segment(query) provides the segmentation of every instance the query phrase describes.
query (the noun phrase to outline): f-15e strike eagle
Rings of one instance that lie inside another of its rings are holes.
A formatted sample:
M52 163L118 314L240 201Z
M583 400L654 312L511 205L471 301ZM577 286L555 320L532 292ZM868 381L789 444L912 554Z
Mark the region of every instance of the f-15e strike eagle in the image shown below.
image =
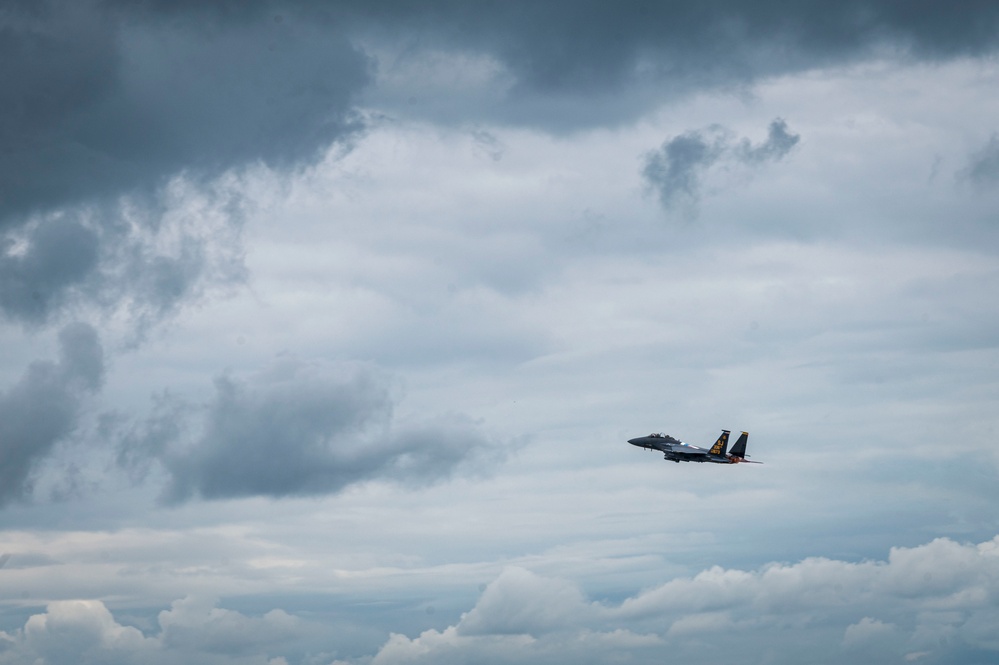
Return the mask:
M730 430L723 430L721 435L710 449L705 449L687 444L664 433L653 433L647 436L630 439L627 443L651 450L657 450L664 453L664 459L676 462L708 462L721 464L750 463L763 463L747 460L746 447L748 436L748 432L743 431L731 450L727 450Z

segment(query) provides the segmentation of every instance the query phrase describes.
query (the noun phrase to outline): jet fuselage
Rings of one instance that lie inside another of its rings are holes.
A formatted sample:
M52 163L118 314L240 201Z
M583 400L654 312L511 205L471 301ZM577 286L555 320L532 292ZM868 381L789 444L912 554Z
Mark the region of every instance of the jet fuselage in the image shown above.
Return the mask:
M653 433L647 436L629 439L628 443L646 449L658 451L664 453L664 459L676 462L706 462L722 464L731 464L745 461L745 447L748 434L744 431L730 454L727 450L729 431L725 429L717 441L709 450L687 444L669 435L662 433Z

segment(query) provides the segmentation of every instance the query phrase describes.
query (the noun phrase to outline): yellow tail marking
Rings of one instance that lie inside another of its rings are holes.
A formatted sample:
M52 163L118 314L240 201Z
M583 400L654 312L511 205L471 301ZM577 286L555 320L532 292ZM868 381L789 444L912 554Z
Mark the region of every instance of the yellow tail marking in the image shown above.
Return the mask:
M728 438L728 433L723 433L719 438L715 445L708 451L712 454L719 455Z

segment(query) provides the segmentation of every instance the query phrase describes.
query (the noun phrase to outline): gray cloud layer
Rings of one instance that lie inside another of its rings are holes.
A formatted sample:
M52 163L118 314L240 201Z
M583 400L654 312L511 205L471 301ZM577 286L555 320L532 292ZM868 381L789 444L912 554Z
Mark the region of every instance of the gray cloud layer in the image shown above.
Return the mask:
M50 452L54 445L72 433L77 423L83 399L100 388L104 373L103 352L96 331L88 324L76 323L64 327L59 336L61 350L59 362L40 361L32 363L19 382L0 396L0 506L29 492L31 488L31 476L36 464Z
M187 436L185 422L194 412L175 400L163 398L155 415L123 437L118 461L138 474L149 461L158 460L169 474L168 501L184 501L195 495L212 499L263 495L272 497L330 494L356 483L377 479L420 485L446 478L458 467L488 453L493 446L469 419L455 415L409 425L393 423L391 387L385 376L366 367L343 368L338 372L287 360L249 382L224 375L215 381L216 392L193 436Z

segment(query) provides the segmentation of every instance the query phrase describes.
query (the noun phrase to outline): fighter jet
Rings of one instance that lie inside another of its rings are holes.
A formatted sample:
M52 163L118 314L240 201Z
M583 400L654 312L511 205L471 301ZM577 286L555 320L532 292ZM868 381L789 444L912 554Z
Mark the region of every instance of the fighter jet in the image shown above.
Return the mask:
M687 444L665 433L653 433L647 436L630 439L628 443L643 448L663 452L664 459L676 462L708 462L722 464L732 464L744 462L753 463L762 463L746 459L746 446L748 438L748 432L743 431L731 450L727 450L730 430L723 430L721 435L710 449L705 449Z

